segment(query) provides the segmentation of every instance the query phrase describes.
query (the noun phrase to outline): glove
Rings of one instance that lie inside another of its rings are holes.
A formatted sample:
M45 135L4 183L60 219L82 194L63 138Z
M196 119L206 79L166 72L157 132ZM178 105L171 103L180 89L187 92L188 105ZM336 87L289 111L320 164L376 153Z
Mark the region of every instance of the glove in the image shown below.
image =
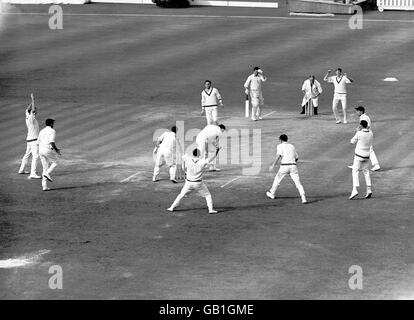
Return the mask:
M249 94L249 90L247 89L245 89L245 94L248 95Z

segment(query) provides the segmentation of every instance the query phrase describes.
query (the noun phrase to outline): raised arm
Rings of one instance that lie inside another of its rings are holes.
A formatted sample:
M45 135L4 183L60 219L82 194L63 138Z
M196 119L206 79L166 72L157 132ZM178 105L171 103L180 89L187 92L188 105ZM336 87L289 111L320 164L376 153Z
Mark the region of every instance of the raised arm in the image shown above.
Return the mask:
M331 70L328 70L323 79L323 81L328 82L329 81L329 77L331 72Z
M346 73L344 75L349 81L349 83L353 83L354 81L352 78L348 77Z

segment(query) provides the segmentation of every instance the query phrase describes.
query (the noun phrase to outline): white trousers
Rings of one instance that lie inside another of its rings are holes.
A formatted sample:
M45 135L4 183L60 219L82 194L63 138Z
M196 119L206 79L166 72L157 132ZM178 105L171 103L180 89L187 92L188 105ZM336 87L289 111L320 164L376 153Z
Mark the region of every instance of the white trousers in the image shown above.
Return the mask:
M299 192L301 196L305 195L305 192L303 187L300 181L298 170L296 165L280 165L279 171L278 172L275 177L272 187L270 191L274 196L275 194L277 189L281 182L287 174L290 174L290 176Z
M344 122L347 121L347 112L346 114L347 106L347 95L345 94L334 94L332 105L332 108L336 121L338 121L340 120L338 110L338 105L340 101L342 105L342 106L344 121Z
M364 159L360 157L356 156L354 156L353 169L352 168L353 187L354 189L360 186L359 179L359 172L362 171L364 175L366 184L367 187L371 187L371 182L369 168L369 163L368 159Z
M24 171L25 168L31 155L32 155L31 168L30 175L36 175L36 171L37 163L39 159L39 151L37 141L30 141L32 142L27 142L26 150L21 162L21 165L19 171L20 172Z
M254 120L261 116L262 112L261 108L264 104L264 99L261 90L250 90L250 94L252 107L252 112L251 116L252 120Z
M375 153L372 146L371 145L370 154L370 160L373 166L378 165L379 165L379 162Z
M45 174L50 175L52 172L56 167L58 163L57 157L55 151L48 149L39 149L40 161L41 159L42 167L42 187L45 188L47 187L47 180L44 176Z
M206 115L207 125L213 124L217 122L218 118L218 107L205 107L205 111Z
M207 187L204 183L203 181L199 182L191 182L187 180L186 180L184 185L180 193L177 197L173 203L171 207L173 208L177 207L184 196L191 193L197 192L197 194L205 198L209 211L213 210L213 203L211 194Z
M169 170L170 180L174 180L176 175L176 165L174 159L174 151L168 150L158 149L155 160L154 172L153 174L155 179L159 177L160 172L160 168L165 164L169 167Z

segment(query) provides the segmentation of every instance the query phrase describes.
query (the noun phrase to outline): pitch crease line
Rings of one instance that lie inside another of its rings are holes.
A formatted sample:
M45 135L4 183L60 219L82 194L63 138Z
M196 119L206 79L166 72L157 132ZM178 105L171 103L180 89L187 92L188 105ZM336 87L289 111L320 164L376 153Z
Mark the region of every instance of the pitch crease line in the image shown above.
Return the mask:
M221 188L223 188L233 182L241 178L243 176L239 176L237 177L232 179L221 186Z

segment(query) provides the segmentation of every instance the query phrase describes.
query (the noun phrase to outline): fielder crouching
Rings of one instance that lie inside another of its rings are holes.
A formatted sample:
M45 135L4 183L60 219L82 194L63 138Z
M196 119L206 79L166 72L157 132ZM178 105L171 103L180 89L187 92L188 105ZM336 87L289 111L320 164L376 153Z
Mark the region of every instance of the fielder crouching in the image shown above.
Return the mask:
M217 148L215 153L212 157L208 158L203 158L199 149L194 149L192 155L193 156L185 155L182 157L183 161L182 165L184 170L186 174L186 178L185 183L180 193L177 197L173 203L167 210L173 212L175 208L179 205L183 197L190 193L194 191L198 192L198 194L206 199L207 206L210 214L216 214L217 212L213 207L213 201L210 192L205 184L202 179L204 171L208 168L209 164L217 157L220 148Z

